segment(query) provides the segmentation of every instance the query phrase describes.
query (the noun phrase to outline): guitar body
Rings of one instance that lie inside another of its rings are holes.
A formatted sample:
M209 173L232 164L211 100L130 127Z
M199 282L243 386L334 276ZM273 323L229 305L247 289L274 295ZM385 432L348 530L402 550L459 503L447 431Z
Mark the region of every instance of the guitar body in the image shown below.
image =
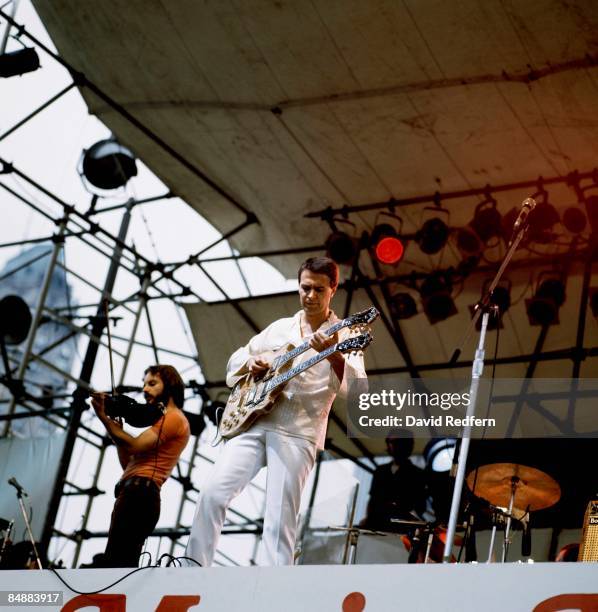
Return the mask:
M371 334L365 333L358 337L342 341L296 366L292 365L296 357L310 349L308 340L296 347L292 344L267 354L267 358L271 366L258 380L248 373L235 384L229 397L218 427L219 434L222 438L229 439L247 430L257 419L273 410L276 402L288 380L304 371L334 352L351 352L362 351L371 341ZM332 325L325 333L331 336L341 329L349 327L352 331L369 329L368 325L378 317L379 313L373 306L365 310L350 316Z
M284 373L292 367L293 362L291 359L279 368L268 370L263 377L256 379L248 373L235 384L225 406L219 428L220 434L223 438L229 439L247 430L260 417L272 411L276 400L282 392L284 384L277 386L270 391L266 391L266 386L269 381L276 376ZM294 348L292 344L274 353L271 363L275 363L276 356L285 354Z

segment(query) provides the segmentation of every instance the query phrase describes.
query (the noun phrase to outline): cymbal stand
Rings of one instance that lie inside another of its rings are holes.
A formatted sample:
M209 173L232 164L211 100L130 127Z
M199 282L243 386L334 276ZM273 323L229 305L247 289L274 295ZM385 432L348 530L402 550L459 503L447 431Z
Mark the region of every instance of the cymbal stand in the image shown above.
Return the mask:
M428 534L426 551L424 560L424 564L427 564L429 560L434 537L434 530L431 525L428 525Z
M496 538L497 531L499 526L503 526L505 523L505 514L503 510L496 506L492 506L493 509L492 514L492 527L488 553L487 563L491 563L493 555Z
M508 550L510 543L510 537L513 505L517 487L520 479L514 475L511 479L511 496L509 501L509 505L507 513L507 518L504 537L503 546L502 559L502 563L505 563L507 558Z

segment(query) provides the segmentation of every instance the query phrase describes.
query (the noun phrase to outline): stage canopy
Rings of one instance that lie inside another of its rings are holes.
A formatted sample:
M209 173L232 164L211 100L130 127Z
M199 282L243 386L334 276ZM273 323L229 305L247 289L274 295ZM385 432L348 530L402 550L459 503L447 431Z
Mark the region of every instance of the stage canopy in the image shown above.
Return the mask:
M468 225L478 207L495 208L502 216L530 194L562 215L569 206L589 214L590 225L598 223L581 196L592 176L580 182L573 172L592 173L598 153L598 14L594 1L475 2L356 0L209 2L140 0L123 2L81 3L74 0L33 0L61 55L124 110L124 114L87 87L80 88L91 110L171 188L225 235L254 216L257 220L229 238L241 254L322 246L334 225L355 238L385 221L411 238L400 266L374 265L363 252L359 272L335 299L340 316L379 301L388 324L378 320L366 363L374 376L405 374L467 376L474 345L469 344L458 368L442 370L461 339L474 304L506 249L504 241L493 235L473 272L459 266L466 258L453 230L448 243L437 255L423 253L414 236L428 218L442 218L452 229ZM597 324L581 295L589 225L576 235L556 221L539 242L519 251L507 276L512 305L503 319L497 376L546 377L592 376L596 366L596 348ZM272 319L294 313L299 306L294 295L186 305L207 382L219 383L229 354ZM398 292L407 292L419 301L422 278L437 270L462 277L450 286L457 314L434 324L421 312L400 322L386 304ZM559 323L544 329L527 321L526 302L550 274L564 281L567 297L559 312ZM286 276L293 277L303 253L269 257ZM329 427L334 442L350 453L363 453L344 437L341 414ZM380 441L363 441L368 451L382 451ZM126 118L126 112L153 133L153 137ZM355 206L375 203L389 205L353 210ZM351 266L344 266L343 279L351 277ZM442 197L462 190L462 197ZM551 184L551 177L570 177Z

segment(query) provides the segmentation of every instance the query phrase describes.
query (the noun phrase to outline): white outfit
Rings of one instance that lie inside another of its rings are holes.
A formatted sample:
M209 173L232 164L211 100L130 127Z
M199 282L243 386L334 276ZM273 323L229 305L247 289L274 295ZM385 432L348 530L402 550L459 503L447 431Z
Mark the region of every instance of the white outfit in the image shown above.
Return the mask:
M228 506L234 497L239 494L263 466L267 466L266 502L261 549L258 558L259 565L285 565L293 563L296 528L302 489L314 463L317 449L323 448L329 411L338 392L345 396L348 384L356 377L365 378L362 356L357 355L345 356L345 365L342 383L338 379L328 360L323 360L288 382L271 413L261 418L247 431L227 441L213 468L209 481L200 495L185 555L194 559L204 566L211 565ZM232 387L247 371L247 362L250 357L284 348L290 343L296 346L304 341L301 332L301 310L292 317L275 321L232 355L227 366L227 384ZM294 360L294 366L316 354L312 348ZM332 313L320 329L325 330L339 319ZM349 331L345 329L338 331L341 339L348 337Z

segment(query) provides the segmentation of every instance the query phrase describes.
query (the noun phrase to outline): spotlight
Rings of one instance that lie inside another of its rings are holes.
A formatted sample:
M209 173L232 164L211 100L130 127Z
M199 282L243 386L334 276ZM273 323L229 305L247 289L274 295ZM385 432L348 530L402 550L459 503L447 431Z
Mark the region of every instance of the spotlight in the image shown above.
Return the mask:
M543 281L539 286L533 298L526 300L526 305L528 317L531 325L544 325L559 324L558 313L560 307L565 301L566 296L564 283L560 279L554 278Z
M16 51L0 54L0 77L8 78L14 76L19 76L26 73L35 71L40 67L39 56L34 48L23 48Z
M578 207L569 207L563 212L562 222L566 229L572 233L577 234L582 233L586 226L587 221L583 212Z
M490 299L491 303L497 306L501 315L508 310L511 304L510 296L510 292L508 288L503 286L497 286L492 293Z
M398 292L391 297L390 302L390 306L392 313L397 320L401 320L410 318L417 314L417 307L414 298L408 292Z
M444 320L457 313L457 309L451 296L452 284L445 276L434 274L427 277L422 283L419 290L422 298L423 309L430 323L434 324L440 321Z
M497 202L493 199L487 199L476 207L473 220L469 224L483 242L487 242L492 238L500 235L501 231L501 225L502 217L496 208Z
M456 445L456 440L452 438L436 438L429 441L424 449L423 456L426 462L426 468L434 472L448 472L451 468Z
M510 291L510 287L511 285L509 281L501 281L505 284L499 284L493 291L490 297L490 304L494 305L498 307L498 316L490 315L488 323L488 330L493 330L503 327L502 320L503 314L509 309L511 304ZM491 280L488 280L484 285L482 292L482 296L486 295ZM476 324L476 329L479 331L481 327L482 320L480 316ZM470 310L473 316L476 307L472 306L471 305Z
M421 228L416 234L415 239L423 253L431 255L439 252L444 246L448 240L449 230L445 222L437 217L426 220Z
M89 150L84 150L82 158L82 172L85 179L94 187L104 190L112 190L125 186L129 179L137 175L137 170L135 158L132 152L112 138L96 142Z
M456 244L459 251L463 256L465 258L475 257L476 259L480 255L483 249L483 244L477 234L471 227L467 226L458 229L456 235Z
M29 308L23 299L16 295L8 295L0 300L0 335L7 345L18 345L26 339L32 322L32 317Z
M389 224L384 223L375 226L371 236L371 245L374 249L376 257L381 263L388 264L395 264L400 261L404 253L404 246L399 237L395 228Z
M358 252L358 247L357 240L346 233L345 232L335 231L327 239L325 245L327 255L338 264L352 264Z
M543 200L538 201L536 207L529 213L528 222L529 223L528 236L529 240L543 244L549 244L553 239L552 227L560 221L560 217L555 207L548 202L546 193L542 191Z

